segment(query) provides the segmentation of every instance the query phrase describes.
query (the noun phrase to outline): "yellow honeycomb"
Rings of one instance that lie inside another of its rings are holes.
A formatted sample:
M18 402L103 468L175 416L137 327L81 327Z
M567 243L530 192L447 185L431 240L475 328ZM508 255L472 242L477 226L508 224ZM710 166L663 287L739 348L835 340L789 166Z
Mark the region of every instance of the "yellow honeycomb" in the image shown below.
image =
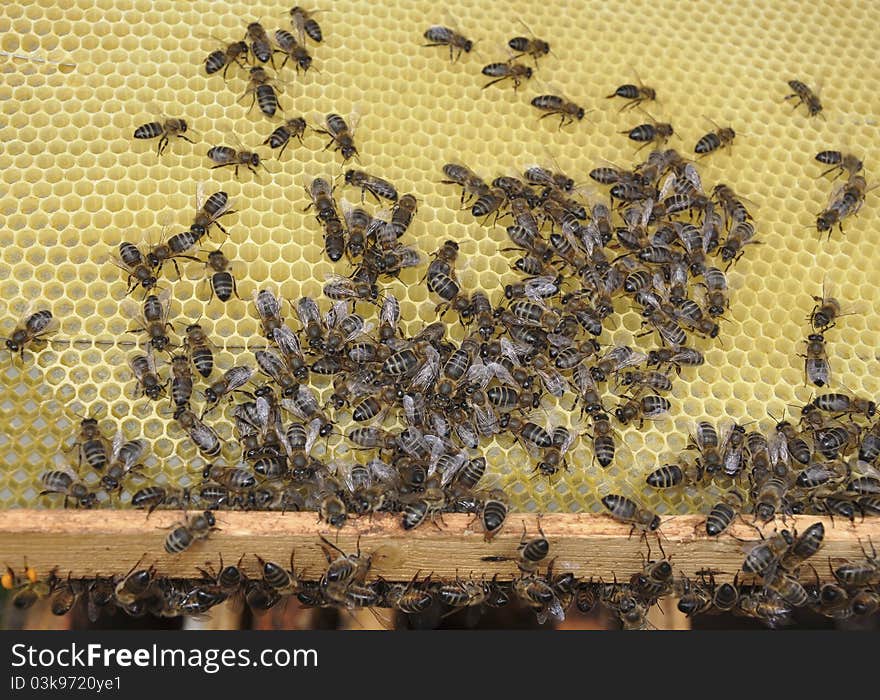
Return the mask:
M671 417L620 434L616 463L605 472L592 463L590 447L580 439L571 452L570 471L551 484L522 468L524 454L505 436L485 448L492 472L520 509L598 511L600 495L613 491L635 496L666 514L694 508L696 493L651 491L644 474L682 449L694 417L771 425L766 413L809 398L800 357L808 313L824 282L850 313L828 335L834 387L876 395L880 386L875 348L880 344L878 198L872 193L861 212L828 240L818 238L814 223L833 186L813 157L823 148L852 149L865 160L869 185L879 158L880 75L875 57L880 4L850 1L791 4L738 1L599 3L471 2L449 11L425 0L402 3L355 0L320 4L324 43L313 47L314 68L303 75L284 68L281 108L316 125L326 113L360 114L355 135L362 167L417 195L420 207L406 240L428 254L449 237L461 244L459 275L465 289L485 288L496 303L504 283L514 281L503 226L482 226L458 208L459 191L438 183L445 161L465 162L485 177L516 173L533 163L554 164L586 185L588 170L609 161L626 166L635 159L633 143L620 133L646 119L639 111L618 112L622 101L603 99L620 84L643 79L660 97L648 107L654 117L674 123L676 135L669 144L687 154L714 121L738 130L734 147L699 161L704 184L727 183L751 201L760 240L728 274L732 300L719 343L702 343L707 363L674 382ZM102 408L103 429L147 438L152 446L146 476L158 482L199 479L201 461L168 414L133 396L127 361L136 340L120 310L126 281L108 259L121 240L157 240L164 228L189 225L199 189L228 191L239 213L229 218L223 250L234 262L241 300L208 302L195 262L173 286L175 323L200 318L220 348L219 366L253 361L249 345L260 346L251 293L269 287L290 299L319 293L326 274L347 270L323 257L321 231L306 208L305 180L341 175L341 159L313 132L287 148L280 162L273 152L261 177L208 168L206 148L223 143L258 147L278 124L238 99L247 85L234 66L228 81L204 74L204 57L221 43L241 38L247 21L260 20L270 32L288 26L285 3L260 1L76 0L64 9L53 0L21 1L0 6L0 335L8 335L28 300L37 299L61 320L56 341L35 359L0 358L0 506L34 505L39 473L63 459L81 413ZM518 93L500 85L483 91L482 65L507 58L506 40L524 32L523 22L553 47ZM153 142L132 140L135 127L162 114L184 117L195 131L196 146L176 139L159 158ZM433 304L419 280L423 270L410 270L388 288L399 296L410 330L434 319ZM583 121L560 130L557 119L538 120L530 97L558 90L591 111ZM426 27L452 23L478 43L452 65L444 48L423 48ZM825 112L813 119L783 100L794 77L820 90ZM603 342L630 343L639 321L630 313L602 337ZM231 426L219 418L211 423L227 438ZM548 409L548 422L569 414ZM334 438L330 451L345 450Z

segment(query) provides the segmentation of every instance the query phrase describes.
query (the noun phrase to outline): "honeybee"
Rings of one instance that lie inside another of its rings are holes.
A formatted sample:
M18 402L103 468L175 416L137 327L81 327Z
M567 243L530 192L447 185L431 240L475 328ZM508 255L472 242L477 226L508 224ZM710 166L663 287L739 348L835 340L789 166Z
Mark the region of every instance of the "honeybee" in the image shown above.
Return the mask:
M724 244L720 249L721 259L728 262L727 269L739 259L744 253L744 246L756 243L753 239L755 233L754 228L751 223L745 221L736 224L731 230Z
M374 196L377 200L386 199L396 203L398 197L398 193L392 184L385 180L362 171L354 169L350 169L345 172L345 183L362 189L362 201L365 194L368 192Z
M705 524L705 529L708 536L715 537L723 533L728 528L742 508L744 504L744 500L741 494L736 491L730 491L718 502L713 505L708 514Z
M198 204L198 210L190 227L191 232L199 238L210 233L210 227L215 225L228 236L228 232L219 221L221 217L236 213L230 207L228 195L225 191L218 191L209 196L204 202Z
M827 393L818 395L813 401L812 404L815 408L825 412L842 414L863 414L867 418L872 418L876 412L876 402L865 398L852 396L840 393Z
M628 399L620 404L614 411L614 415L622 425L626 425L631 421L638 420L641 426L645 419L654 419L668 412L670 407L669 401L662 397L654 394L650 394L642 397L636 396Z
M741 567L744 572L751 573L764 577L770 577L777 567L782 558L794 542L792 534L786 529L773 534L769 539L765 539L751 546Z
M164 545L165 551L171 554L178 554L183 552L193 545L196 541L206 539L216 527L215 515L210 511L205 511L183 521L166 537Z
M660 526L660 517L647 509L640 508L635 502L625 496L614 494L609 494L601 498L602 503L609 512L610 516L617 521L631 525L630 537L637 528L645 534L649 531L656 531Z
M353 157L358 158L358 152L353 139L353 128L351 131L343 117L335 113L331 113L326 116L325 121L327 129L318 129L317 131L330 137L330 140L325 148L334 147L334 150L341 153L344 161L346 161Z
M153 512L157 508L161 506L166 506L176 508L184 508L191 502L191 496L188 489L171 489L160 486L151 486L140 489L132 495L132 506L138 508L148 507L148 514Z
M638 125L631 129L620 132L626 134L632 140L643 144L638 150L654 142L660 145L665 144L670 137L674 135L674 130L671 124L653 121Z
M112 448L111 442L101 432L97 419L93 417L88 417L81 419L77 442L72 446L78 448L78 454L79 464L86 463L98 473L103 473L110 459Z
M481 74L494 78L483 86L483 90L503 80L512 79L515 92L522 82L531 78L533 73L532 68L509 60L510 61L488 64L482 69Z
M660 489L672 488L682 484L691 485L697 484L703 479L704 471L699 463L692 465L682 460L681 464L667 464L660 467L649 473L646 479L646 483L650 486Z
M262 25L258 22L250 22L247 26L246 37L250 42L250 49L256 59L263 63L267 63L272 59L273 51L269 37Z
M485 498L481 499L478 508L478 515L485 531L484 539L489 542L502 528L508 512L508 500L506 495L501 489L494 489L489 491Z
M276 128L263 143L263 145L268 145L273 149L280 148L278 158L280 159L291 138L295 138L302 143L302 137L307 127L305 119L301 117L288 118L282 125Z
M294 6L290 11L290 17L293 28L299 33L301 38L307 36L318 44L323 40L322 31L317 21L313 18L311 13L298 6Z
M226 146L214 146L208 150L207 155L210 160L216 164L212 166L212 169L229 166L233 166L236 178L238 175L238 169L240 165L247 166L245 167L256 175L259 175L255 168L261 166L261 160L259 154L250 151L240 150Z
M539 119L552 116L560 116L560 129L567 124L572 123L576 119L579 121L583 119L586 113L583 107L559 95L546 94L537 96L531 100L531 105L544 112Z
M129 331L135 333L146 333L152 348L160 352L166 348L171 342L166 329L173 327L167 320L170 308L171 289L166 289L158 295L149 294L140 306L129 300L124 300L122 308L125 314L142 325Z
M626 84L620 86L611 94L605 97L609 99L616 97L621 97L628 100L619 111L623 111L637 106L644 101L651 101L656 99L656 92L653 88L642 85Z
M404 234L410 225L418 207L418 200L411 194L404 194L396 203L392 210L392 216L389 225L391 230L398 239Z
M694 152L700 155L701 157L713 152L725 146L730 147L737 133L730 127L717 127L717 129L713 132L709 132L698 140L694 148Z
M821 333L808 334L806 341L806 349L804 373L805 379L805 383L809 382L819 387L823 387L830 382L830 365L828 361L824 335Z
M305 72L309 69L312 63L312 58L304 45L300 44L292 34L282 29L278 29L275 33L275 38L277 43L285 55L281 68L290 60L292 59L298 71L301 67Z
M832 167L822 173L820 177L824 176L834 171L838 171L835 175L835 179L843 174L847 174L851 176L855 175L861 171L863 167L863 161L856 156L850 153L833 150L827 150L818 153L814 158L821 163L832 166Z
M336 275L328 275L323 290L324 295L335 301L346 300L360 300L374 302L379 298L379 288L375 283Z
M118 432L114 439L113 450L108 470L101 479L101 484L108 492L121 491L122 483L126 476L143 468L138 463L146 450L147 444L142 438L123 442L122 433Z
M97 494L90 489L85 483L78 481L73 473L67 470L52 470L42 474L40 479L44 489L39 495L56 494L64 494L64 508L71 501L78 507L89 509L94 507L98 502Z
M150 139L161 137L157 146L157 150L158 156L162 154L171 137L178 137L190 143L194 144L195 142L185 135L188 129L187 121L177 118L165 118L161 121L150 122L139 126L134 130L134 138L139 139Z
M542 475L550 477L558 472L560 468L568 469L565 458L566 453L570 448L574 442L576 434L563 426L558 426L551 432L551 447L545 448L541 459L538 463L536 468Z
M206 425L188 408L182 407L175 410L174 418L177 423L188 435L203 456L210 458L216 457L221 451L221 442L215 431Z
M184 345L187 355L195 368L202 376L207 378L212 372L214 363L210 340L207 335L199 324L196 323L187 325L185 330L186 336L184 340Z
M13 607L19 610L27 609L34 605L37 601L48 596L51 591L51 582L55 580L55 570L51 571L48 580L42 580L35 568L28 565L25 559L24 566L24 578L20 577L12 568L7 565L5 573L0 578L0 588L13 592L12 602Z
M141 251L132 243L124 241L119 244L119 254L113 257L113 263L127 273L129 288L127 293L131 292L139 283L146 292L156 286L158 280L152 267L148 265Z
M24 359L24 351L29 348L32 352L39 347L44 347L47 343L46 337L57 330L58 322L49 310L40 310L32 313L33 303L31 302L27 306L19 322L11 334L5 341L6 348L12 353L19 353L22 360Z
M828 229L829 235L835 223L842 232L842 222L846 217L856 214L861 208L868 190L865 178L859 175L852 175L848 181L835 192L827 209L817 217L817 228L820 233Z
M208 55L205 60L205 65L206 73L210 75L222 70L224 79L227 77L227 71L231 65L236 64L243 68L247 67L246 61L249 49L247 45L244 41L239 41L228 44L225 48L215 50Z
M450 60L453 62L459 58L462 52L469 53L473 47L473 42L451 29L447 27L435 25L430 27L425 31L424 36L431 43L424 45L428 47L443 46L449 46ZM457 54L453 58L453 50L457 49Z
M794 108L796 109L799 105L804 104L808 111L808 115L812 117L822 112L823 107L819 98L806 84L798 80L791 80L787 83L793 92L785 97L785 99L797 98Z
M474 197L479 197L489 192L490 188L479 176L467 167L463 165L454 163L448 163L443 166L443 173L449 179L441 180L442 184L456 184L462 187L461 203L464 204L466 197L469 201Z
M172 376L171 387L171 398L176 407L184 407L188 405L193 393L193 377L190 365L190 361L188 355L183 354L171 356L171 372Z
M264 68L260 66L254 66L250 68L247 89L240 99L250 94L253 98L250 108L251 110L256 102L260 109L266 116L273 117L279 107L278 97L274 83L269 77Z
M144 355L138 354L129 359L129 365L136 380L141 395L145 395L151 400L156 401L164 392L165 383L160 381L156 368L154 359L151 354Z
M518 58L524 55L531 55L537 66L537 59L550 54L550 44L547 42L532 35L531 37L518 36L513 38L508 41L508 46L512 51L519 52L512 58ZM527 30L528 26L523 23Z
M204 394L206 401L206 405L203 412L203 416L220 402L223 397L231 394L237 391L249 381L253 375L254 369L247 366L234 366L228 370L223 374L222 378L212 383L205 389Z
M284 321L281 315L281 302L268 290L260 290L254 293L254 299L257 312L260 318L262 330L265 337L270 340L274 338L274 331L284 325Z

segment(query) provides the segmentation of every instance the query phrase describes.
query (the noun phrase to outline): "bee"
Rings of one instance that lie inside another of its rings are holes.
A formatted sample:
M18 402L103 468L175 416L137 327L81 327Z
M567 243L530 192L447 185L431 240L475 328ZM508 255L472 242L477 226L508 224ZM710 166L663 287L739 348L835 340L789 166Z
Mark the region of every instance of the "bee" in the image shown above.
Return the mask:
M24 610L33 606L37 601L50 595L51 591L51 582L55 580L55 569L50 574L48 580L42 580L34 567L28 566L26 559L24 565L24 578L20 577L12 568L7 565L6 572L0 578L0 587L5 590L14 591L12 599L13 607L19 610Z
M221 301L226 302L231 298L233 294L238 298L237 286L235 278L230 270L231 264L221 249L209 252L206 263L206 267L212 271L209 280L210 287L212 294L217 296Z
M212 481L223 486L231 491L240 492L253 487L256 483L255 477L247 470L240 468L236 468L224 467L219 465L207 464L203 471L202 476L205 481Z
M794 106L795 109L802 104L806 106L809 116L814 116L821 113L823 108L818 96L803 82L796 80L791 80L787 82L793 93L786 96L785 99L798 98Z
M494 489L489 491L485 498L480 501L478 512L480 520L485 532L484 539L489 542L502 528L506 518L509 508L506 494L501 489Z
M593 451L595 458L603 468L607 468L613 461L615 452L615 441L613 429L608 415L601 411L591 413L592 429L593 433L591 437L592 439Z
M842 414L848 413L855 414L863 414L868 418L872 418L876 412L876 403L868 399L850 396L846 394L838 393L828 393L819 395L813 400L812 404L815 408L826 412Z
M479 176L464 165L453 163L448 163L443 166L443 173L448 179L440 181L443 184L455 184L462 187L461 201L463 205L467 197L468 201L474 197L479 197L489 192L490 188Z
M97 419L89 417L81 419L79 432L74 447L78 447L79 463L85 462L98 473L104 472L110 459L112 448L110 441L101 433Z
M715 317L722 315L729 304L727 292L727 281L723 272L717 268L713 267L704 268L702 275L704 280L700 284L705 287L706 291L705 303L710 316Z
M616 97L621 97L627 100L626 104L618 111L623 111L637 106L646 101L652 101L656 99L656 92L653 88L642 85L626 84L620 86L611 94L605 97L609 99Z
M278 29L275 33L275 38L278 45L286 56L280 68L285 66L288 60L292 60L296 66L298 72L301 67L306 72L311 66L312 62L312 58L305 46L299 43L296 39L293 34L282 29Z
M532 106L544 112L539 119L552 116L560 116L560 128L570 123L573 123L575 119L579 121L583 119L586 113L584 108L562 96L549 94L545 95L539 95L531 100Z
M38 347L44 347L46 343L46 337L57 330L58 322L49 310L42 310L31 312L32 304L28 304L27 308L12 333L5 341L6 348L12 353L19 353L23 361L26 348L33 351Z
M657 371L629 371L624 372L619 375L615 384L615 388L622 386L651 389L658 392L662 392L671 391L672 387L671 381L666 373Z
M646 478L646 483L650 486L661 489L672 488L684 484L692 485L701 482L704 473L703 469L699 464L691 465L684 462L681 464L667 464L660 467L650 473Z
M518 36L508 40L508 47L513 51L518 53L512 58L518 58L524 55L528 55L532 57L537 65L537 59L550 54L550 46L548 42L533 36L530 37Z
M259 154L250 151L240 150L226 146L214 146L208 150L207 155L210 160L216 164L212 166L212 169L229 166L234 167L234 171L236 178L238 175L238 169L241 164L256 175L258 174L256 168L261 165L261 160Z
M144 569L136 570L140 563L140 559L119 582L115 586L115 598L118 603L124 606L130 605L145 595L151 586L156 576L156 570L154 566Z
M835 175L835 179L843 174L847 174L851 176L855 175L861 171L863 167L863 162L856 156L850 153L832 150L819 152L814 158L821 163L832 166L832 167L822 173L820 177L824 176L834 171L838 171Z
M129 474L143 468L138 463L145 451L147 446L146 440L138 439L123 442L121 432L114 438L113 450L108 470L101 480L101 484L108 492L121 491L123 479Z
M137 383L141 395L145 395L152 401L158 400L159 396L164 393L164 389L165 383L160 381L156 368L154 359L151 354L144 355L138 354L129 359L129 366Z
M737 133L730 127L718 127L716 131L708 133L699 139L694 148L694 152L700 155L701 157L713 152L725 146L730 147Z
M566 453L574 442L576 436L574 433L563 426L558 426L551 432L551 447L545 448L541 460L537 465L537 469L542 475L550 477L556 473L560 467L568 469L565 459ZM525 438L525 430L523 435Z
M171 137L178 137L190 143L194 144L195 142L185 135L188 129L187 121L177 118L165 118L161 121L150 122L139 126L134 130L134 138L139 139L151 139L160 137L157 147L157 154L161 155L169 142Z
M653 142L663 146L670 137L674 135L674 130L671 124L653 121L641 124L631 129L620 132L628 135L631 140L638 142L643 143L639 150L644 147Z
M805 383L809 382L819 387L823 387L830 382L830 366L828 361L824 335L821 333L812 333L807 336L806 345L805 366L804 371Z
M641 508L633 501L625 496L614 494L609 494L600 499L612 518L622 523L631 524L630 537L637 528L644 533L658 530L660 526L660 517L649 510Z
M174 355L170 358L171 362L171 372L172 376L171 385L171 394L172 400L176 407L184 407L188 405L193 392L193 377L190 365L190 358L185 354Z
M128 294L139 284L146 291L156 286L158 280L152 267L148 265L141 251L132 243L125 241L120 243L118 256L114 256L114 264L127 273L129 286Z
M261 323L262 330L265 337L270 340L274 338L274 333L276 329L283 327L284 321L281 315L281 303L269 290L261 290L254 293L254 298L255 304Z
M741 470L744 464L743 449L745 446L745 427L734 423L727 429L726 434L722 439L721 444L721 465L724 472L727 476L735 477Z
M826 210L817 217L817 228L819 232L829 231L829 235L835 223L842 232L842 222L846 217L856 214L861 208L868 190L866 182L861 175L851 176L848 181L835 192Z
M291 24L301 37L307 36L317 43L322 42L323 38L322 31L317 21L313 18L311 13L298 6L294 6L290 11Z
M236 64L243 68L247 67L246 60L249 49L247 45L244 41L239 41L228 44L224 49L218 49L210 53L205 60L205 66L206 72L209 76L223 69L224 80L227 76L227 71L231 65Z
M287 118L284 123L276 128L263 143L263 145L268 145L273 149L281 148L278 154L279 160L291 139L295 138L302 143L302 137L307 127L305 119L301 117Z
M325 149L334 146L334 150L341 153L344 161L346 161L353 157L358 157L358 152L355 146L353 138L353 131L349 127L344 118L337 114L331 113L326 116L325 122L327 129L320 129L316 131L331 137Z
M205 389L204 394L206 401L206 405L202 416L217 405L224 396L231 396L233 392L237 391L249 381L253 375L254 369L247 366L234 366L228 370L223 374L222 378L212 383Z
M190 503L191 497L188 489L171 489L160 486L151 486L140 489L132 495L132 506L138 508L148 507L148 514L160 506L165 506L179 508L184 508Z
M268 34L259 22L250 22L247 26L246 38L250 41L250 49L256 59L262 63L266 63L270 61L272 57L273 51Z
M279 108L278 97L275 86L262 66L254 66L250 68L248 82L248 86L242 97L249 95L253 97L250 108L251 110L256 102L260 109L266 116L273 117Z
M52 470L42 474L40 480L44 489L39 495L56 494L64 494L64 508L71 500L78 507L89 509L98 504L97 494L90 490L86 484L77 480L72 472L65 470Z
M741 257L744 253L744 246L756 243L753 239L755 233L754 228L750 222L739 222L732 228L720 250L721 259L728 262L727 269Z
M209 233L211 226L215 225L222 231L228 235L228 233L219 220L221 217L235 213L235 211L229 208L229 201L228 194L223 191L218 191L209 196L204 203L199 205L199 209L190 227L190 231L199 238Z
M362 201L364 195L368 192L374 196L379 201L384 199L396 202L398 198L398 193L392 184L381 178L369 174L363 171L354 169L350 169L345 172L345 183L360 188L362 192Z
M399 238L404 234L410 225L417 210L418 202L416 198L411 194L405 194L396 203L392 210L392 216L389 225L395 236Z
M191 362L200 375L206 378L211 374L214 364L213 354L210 342L207 335L199 324L188 324L185 330L186 336L184 340L184 345L188 357Z
M182 522L167 536L164 545L165 551L170 554L178 554L183 552L193 545L196 541L206 539L213 530L217 529L214 514L210 511L204 511L203 513L193 516Z
M449 28L436 25L429 27L425 32L423 37L432 43L424 45L428 47L448 46L450 53L450 60L454 62L459 58L462 52L469 53L473 47L473 42L460 34ZM457 53L453 59L453 50L457 50Z
M319 432L320 437L326 437L331 434L334 424L321 412L318 401L313 392L307 387L303 385L299 385L296 396L282 399L282 405L299 419L308 422L318 418L321 422L321 426Z
M800 535L796 537L794 542L782 559L782 567L789 571L793 571L801 564L816 554L821 547L824 539L825 530L824 526L820 521L811 525Z
M745 573L752 573L762 577L771 577L782 558L790 548L794 541L793 537L788 530L781 530L768 539L762 540L750 548L741 568Z
M221 442L215 431L206 425L188 408L182 407L175 410L174 418L180 427L187 433L202 455L209 458L215 457L221 453Z
M53 585L51 608L53 615L61 616L67 614L76 604L85 590L85 584L81 581L71 579L69 573L68 578L65 582L55 582Z
M860 544L864 558L864 562L858 563L848 562L833 570L833 574L835 578L841 585L848 586L862 586L867 585L878 578L880 574L880 558L878 558L876 549L870 539L871 555L868 554L861 543Z
M142 326L129 331L138 333L142 332L146 333L150 340L150 344L153 349L162 352L171 342L166 330L172 327L167 319L170 308L169 302L172 290L167 289L158 295L148 294L140 307L129 300L123 300L123 311L130 317L138 321Z
M379 287L373 282L334 275L328 275L323 290L324 295L335 301L360 300L374 302L379 298Z
M533 73L532 68L509 60L510 61L488 64L481 71L483 75L494 78L483 86L483 90L503 80L512 79L515 92L522 82L531 78Z
M645 419L654 419L668 412L670 408L670 402L664 398L653 394L641 397L633 397L622 403L615 409L614 414L617 419L622 425L626 425L631 421L638 419L641 426Z
M705 529L708 536L715 537L726 531L744 505L744 500L741 494L736 491L728 491L721 500L713 505L708 514L705 524Z
M790 574L786 573L780 568L776 568L767 575L764 580L765 590L771 591L780 597L785 602L794 607L804 607L810 598L806 590L795 577Z

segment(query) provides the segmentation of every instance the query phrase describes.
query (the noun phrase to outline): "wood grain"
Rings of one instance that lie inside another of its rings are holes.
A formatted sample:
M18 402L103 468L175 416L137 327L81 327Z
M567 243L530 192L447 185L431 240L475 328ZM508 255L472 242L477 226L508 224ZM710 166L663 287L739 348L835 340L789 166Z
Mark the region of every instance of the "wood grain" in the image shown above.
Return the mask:
M514 561L485 561L483 557L515 557L525 521L529 537L537 534L536 516L511 514L500 534L487 543L477 523L468 515L447 515L435 526L428 523L410 532L400 528L399 517L383 516L354 520L338 531L318 522L315 513L216 512L218 531L180 555L168 555L162 545L170 529L184 517L181 511L157 511L148 518L141 511L62 511L15 509L0 512L0 563L18 567L25 558L42 573L56 566L65 575L69 571L76 577L125 573L141 558L166 576L194 577L205 563L236 562L243 556L242 566L251 577L259 575L255 555L288 566L293 551L297 573L306 578L318 578L327 565L318 540L321 534L347 552L354 552L359 538L361 550L374 556L371 574L391 580L408 580L418 573L443 578L462 576L510 577L518 572ZM659 556L658 537L651 533L647 542L636 533L630 538L630 528L599 514L548 514L541 517L540 524L551 544L550 555L556 571L571 571L579 577L624 580L640 568L650 545L652 558ZM697 570L711 568L721 572L719 578L732 578L742 563L746 541L758 541L756 530L739 521L727 533L713 540L704 535L702 516L669 516L662 524L661 545L678 573L693 575ZM763 527L767 535L777 527L801 530L819 520L826 527L825 545L813 561L821 578L829 578L828 559L860 559L860 542L880 541L880 518L854 523L839 519L799 516Z

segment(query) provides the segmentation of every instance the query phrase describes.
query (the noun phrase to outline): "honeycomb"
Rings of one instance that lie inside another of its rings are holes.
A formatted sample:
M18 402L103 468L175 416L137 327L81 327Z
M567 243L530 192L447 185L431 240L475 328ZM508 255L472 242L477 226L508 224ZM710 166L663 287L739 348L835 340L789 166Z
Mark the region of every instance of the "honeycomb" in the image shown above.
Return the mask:
M594 465L585 439L574 443L569 470L551 484L523 468L525 453L505 435L485 448L491 472L521 510L600 511L599 496L612 491L633 495L663 514L693 509L695 493L649 490L643 476L684 448L693 418L772 424L766 413L809 400L801 357L809 312L824 283L849 312L828 335L834 388L877 396L880 380L877 368L880 244L871 234L880 222L876 193L839 233L820 239L814 224L833 187L813 158L823 148L852 149L866 162L868 183L879 156L880 73L874 61L880 5L854 2L801 4L634 1L625 5L474 1L456 8L452 19L425 0L402 4L360 0L320 8L325 41L313 49L314 68L304 74L285 68L281 108L316 125L327 112L359 116L355 133L362 167L417 195L421 205L406 240L428 254L449 237L462 245L458 273L465 289L483 288L496 303L504 283L515 281L503 226L482 226L459 208L459 191L438 183L445 161L465 162L485 177L518 172L532 163L551 164L587 184L587 171L607 160L625 167L634 161L634 146L620 131L646 120L638 111L619 112L621 101L603 99L620 84L642 80L658 91L651 115L676 127L670 145L688 154L714 121L738 130L734 147L699 161L704 183L726 182L752 202L759 240L729 273L731 302L718 342L701 344L707 363L675 380L670 417L620 433L617 459L607 471ZM127 360L137 342L120 307L127 284L109 257L121 241L157 241L164 228L189 225L199 189L228 191L236 206L223 249L233 262L241 300L208 301L201 266L192 262L174 284L173 318L202 320L218 348L221 369L246 360L259 331L250 294L267 286L289 299L319 294L326 275L346 270L323 256L321 230L306 209L306 179L341 175L341 159L313 132L268 163L261 176L207 168L206 148L223 143L258 147L278 124L238 99L246 83L234 67L228 81L204 74L204 57L221 43L241 38L246 22L259 18L270 31L287 26L286 3L143 0L77 0L66 7L46 0L2 4L0 16L0 335L8 336L30 298L51 309L62 324L54 342L35 358L0 357L0 506L35 505L39 473L65 459L81 414L101 409L102 428L151 441L146 477L158 483L196 481L202 462L172 420L143 399L135 400ZM523 22L553 47L518 93L500 85L483 91L482 65L507 58L506 39L523 33ZM399 297L410 332L435 318L420 271L410 269L387 288ZM195 130L196 146L176 139L159 158L153 142L132 140L133 128L162 114L184 117ZM531 96L556 91L592 110L583 121L560 130L557 119L538 120ZM453 24L477 42L473 51L450 64L445 48L423 48L422 32L433 23ZM818 89L826 110L815 119L783 100L794 77ZM601 339L608 343L630 343L639 327L635 314L625 314ZM221 437L231 437L230 422L214 420Z

